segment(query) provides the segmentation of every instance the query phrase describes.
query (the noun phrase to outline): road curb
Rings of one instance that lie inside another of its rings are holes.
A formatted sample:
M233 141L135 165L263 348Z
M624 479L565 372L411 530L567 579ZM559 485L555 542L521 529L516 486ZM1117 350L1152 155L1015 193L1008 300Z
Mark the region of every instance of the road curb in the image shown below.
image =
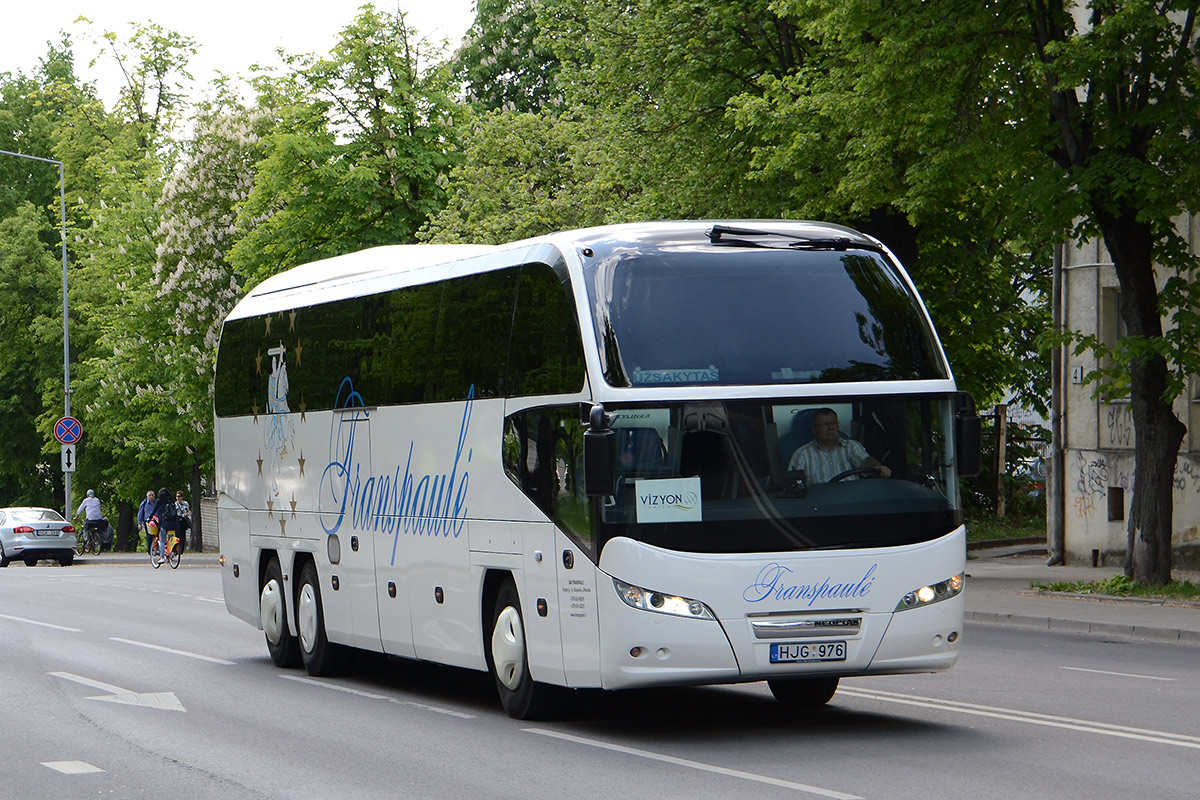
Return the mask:
M974 611L965 611L964 620L969 623L999 626L1009 626L1041 630L1052 633L1077 634L1112 640L1180 644L1200 646L1200 632L1152 626L1051 618L1043 616Z

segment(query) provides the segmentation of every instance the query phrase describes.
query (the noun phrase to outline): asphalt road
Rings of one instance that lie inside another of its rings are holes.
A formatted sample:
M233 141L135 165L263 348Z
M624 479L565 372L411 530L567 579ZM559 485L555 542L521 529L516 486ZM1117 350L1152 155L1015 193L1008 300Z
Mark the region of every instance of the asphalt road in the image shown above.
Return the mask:
M869 798L1194 798L1200 766L1200 671L1195 648L1180 645L1116 642L987 625L968 625L958 667L943 674L846 680L827 710L802 716L776 705L764 684L582 695L554 722L521 723L503 715L486 674L367 657L344 677L320 680L272 666L259 632L225 613L216 568L186 565L177 571L139 566L11 567L0 572L0 797L27 800L85 798L511 798L525 800L626 796L681 799L854 797Z

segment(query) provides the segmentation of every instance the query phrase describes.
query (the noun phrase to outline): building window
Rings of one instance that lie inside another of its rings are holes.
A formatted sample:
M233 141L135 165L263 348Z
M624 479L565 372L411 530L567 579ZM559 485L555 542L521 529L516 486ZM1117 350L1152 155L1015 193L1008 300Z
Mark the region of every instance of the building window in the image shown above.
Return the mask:
M1100 307L1099 334L1101 343L1113 353L1118 352L1118 343L1129 335L1127 326L1121 312L1121 290L1117 287L1107 287L1101 289ZM1101 360L1101 368L1110 368L1117 366L1117 362L1111 357L1107 357ZM1129 396L1127 391L1123 397L1115 398L1118 402L1128 400Z

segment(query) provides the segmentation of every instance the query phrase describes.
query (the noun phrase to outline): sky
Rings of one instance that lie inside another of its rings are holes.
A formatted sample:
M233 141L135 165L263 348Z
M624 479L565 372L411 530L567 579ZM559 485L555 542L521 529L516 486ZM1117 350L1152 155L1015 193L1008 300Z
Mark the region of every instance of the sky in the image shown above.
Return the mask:
M314 52L326 56L335 42L339 31L353 20L359 7L370 0L317 0L313 2L280 2L276 0L200 0L196 3L143 0L0 0L0 72L31 74L47 51L47 41L59 41L59 31L70 33L76 57L76 71L86 82L95 82L106 105L111 105L122 81L121 73L112 59L103 59L92 68L87 64L98 51L90 42L109 30L127 39L131 22L151 22L195 39L199 51L190 61L190 71L199 86L207 85L219 70L227 74L247 74L252 63L275 64L278 47L290 53ZM375 5L388 12L398 8L405 13L408 25L429 40L447 39L456 46L474 20L474 0L376 0ZM74 22L80 15L88 17L92 25Z

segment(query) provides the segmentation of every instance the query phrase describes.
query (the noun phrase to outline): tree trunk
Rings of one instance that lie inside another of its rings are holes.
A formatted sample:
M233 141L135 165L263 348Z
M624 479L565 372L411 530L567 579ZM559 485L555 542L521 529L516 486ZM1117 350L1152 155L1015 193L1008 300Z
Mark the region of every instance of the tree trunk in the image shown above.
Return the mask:
M123 552L130 550L130 535L134 527L134 511L131 504L123 500L118 502L118 517L115 529L115 539L113 547L114 551Z
M1127 551L1125 574L1140 584L1162 584L1171 581L1174 474L1178 453L1186 428L1175 416L1170 405L1161 398L1168 366L1160 356L1137 363L1133 368L1132 411L1135 435L1135 466L1134 489L1128 526ZM1140 378L1138 373L1150 373Z
M1173 516L1173 480L1178 452L1187 428L1176 417L1166 396L1169 367L1162 355L1143 355L1130 363L1131 403L1135 442L1135 467L1133 494L1128 524L1125 574L1141 584L1166 583L1171 579ZM1114 214L1107 208L1092 208L1115 266L1121 290L1121 314L1130 335L1150 339L1162 339L1163 331L1153 261L1153 235L1148 223L1138 221L1135 209L1125 208Z

